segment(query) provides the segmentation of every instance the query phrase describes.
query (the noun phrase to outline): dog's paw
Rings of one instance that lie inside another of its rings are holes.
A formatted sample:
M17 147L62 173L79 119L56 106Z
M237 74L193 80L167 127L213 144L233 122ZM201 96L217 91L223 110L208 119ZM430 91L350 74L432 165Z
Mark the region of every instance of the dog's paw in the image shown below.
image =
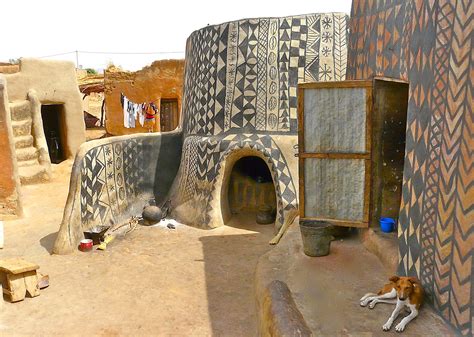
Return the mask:
M404 331L405 327L405 325L401 323L399 323L395 328L396 331L399 332L400 332Z
M368 302L369 304L370 298L360 301L360 306L364 307L367 306Z
M391 327L392 324L388 322L384 324L382 328L383 328L383 331L389 331Z
M368 306L370 309L373 309L375 306L377 302L374 300L370 302Z

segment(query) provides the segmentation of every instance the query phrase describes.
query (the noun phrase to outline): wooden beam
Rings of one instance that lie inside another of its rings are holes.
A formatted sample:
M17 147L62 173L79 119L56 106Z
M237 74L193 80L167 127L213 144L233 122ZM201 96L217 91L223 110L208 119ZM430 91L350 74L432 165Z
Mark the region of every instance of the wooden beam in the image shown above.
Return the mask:
M301 158L309 158L328 159L362 159L369 160L371 157L370 153L300 153L299 156Z
M313 221L323 221L338 226L348 227L367 228L368 226L368 222L359 221L345 220L340 220L323 218L315 217L302 217L301 216L300 221L306 221L304 220Z
M325 82L320 82L302 83L298 84L298 88L304 89L308 89L331 88L354 88L371 87L373 82L370 80L349 80L347 81Z

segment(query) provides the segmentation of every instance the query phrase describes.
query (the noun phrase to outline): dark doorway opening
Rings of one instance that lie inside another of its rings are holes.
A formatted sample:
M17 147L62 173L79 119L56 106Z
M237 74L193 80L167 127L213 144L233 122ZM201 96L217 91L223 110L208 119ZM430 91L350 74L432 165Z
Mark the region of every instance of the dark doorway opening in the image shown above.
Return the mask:
M229 177L227 197L230 217L238 216L245 220L255 220L258 213L264 208L271 212L273 218L276 211L276 196L275 189L271 174L265 161L259 157L255 156L247 156L237 160L233 166L232 170Z
M178 99L161 99L160 106L161 127L161 131L172 131L176 129L179 123L178 104Z
M52 163L60 163L66 159L65 147L66 143L64 119L64 104L48 104L41 106L41 113L43 124L44 133L46 138L50 158Z
M373 127L374 131L373 148L377 159L373 164L373 180L374 196L371 226L379 226L378 221L380 217L390 217L398 220L402 193L403 176L406 141L406 133L408 102L408 84L396 82L375 80L375 94Z

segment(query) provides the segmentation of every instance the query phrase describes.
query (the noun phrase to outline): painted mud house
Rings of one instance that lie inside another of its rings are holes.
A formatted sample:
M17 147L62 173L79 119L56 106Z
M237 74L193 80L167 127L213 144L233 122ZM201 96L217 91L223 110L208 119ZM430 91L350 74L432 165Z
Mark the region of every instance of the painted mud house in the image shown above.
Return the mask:
M257 202L266 203L276 211L275 230L279 230L291 212L297 209L297 135L297 83L305 81L343 80L346 72L347 38L347 15L338 13L314 14L291 17L242 20L207 27L193 32L187 41L181 127L172 132L138 134L88 143L82 147L76 159L83 169L73 171L71 186L62 224L54 249L56 253L67 253L74 249L82 234L80 229L124 220L143 207L143 202L153 197L160 203L170 199L173 210L173 217L189 225L204 228L213 228L224 225L237 212L253 212ZM110 179L117 179L118 190L105 192L111 187ZM259 198L262 193L267 194L270 186L275 198ZM111 100L119 107L119 95L121 90L117 90ZM326 37L321 45L318 38L322 32ZM71 207L75 201L80 203L81 207ZM111 101L106 91L106 102ZM97 188L102 189L103 193L96 193ZM253 198L244 197L250 193ZM118 119L123 120L121 113ZM85 196L92 191L93 195Z
M105 123L107 132L112 135L122 135L143 132L149 132L150 128L152 132L167 131L171 131L177 128L179 122L183 93L184 65L184 60L160 60L154 62L150 65L136 72L123 71L114 67L109 67L105 72L104 82L105 88L105 97L106 119ZM123 109L121 103L121 95L122 93L131 101L135 103L154 103L160 113L155 116L154 124L143 127L137 122L134 128L126 128L124 125Z
M0 74L2 80L1 91L2 100L0 106L2 129L2 141L4 145L0 150L5 169L2 173L1 186L10 191L18 180L22 184L30 184L48 181L51 176L51 163L57 163L67 158L73 157L79 147L85 140L85 132L81 98L77 84L74 65L70 62L29 59L22 59L16 72L10 71L6 74ZM12 211L15 198L19 198L18 186L13 197L5 197L6 201L2 201L5 205L3 213L17 213Z
M347 79L367 79L377 75L403 79L409 83L404 171L398 230L399 250L399 274L419 277L436 310L464 336L472 336L474 311L474 287L473 283L474 257L474 126L472 73L473 65L474 3L469 0L445 1L399 0L384 1L354 0L351 12Z
M253 167L260 165L268 171L274 185L277 215L275 227L280 228L290 212L299 206L297 183L297 82L339 81L372 79L375 75L407 82L405 142L401 200L398 215L399 275L418 275L438 312L464 336L472 336L473 299L474 203L472 83L473 3L468 0L446 1L398 0L353 0L348 41L346 44L346 16L337 14L313 14L295 17L242 20L206 27L191 34L187 43L186 64L181 127L173 132L135 135L92 142L82 147L76 160L81 167L73 171L67 205L54 250L58 253L71 252L82 235L82 229L116 220L125 219L143 206L143 200L154 196L159 203L171 199L173 216L187 224L204 228L216 227L226 223L231 205L239 196L229 198L229 182L235 167L241 176L246 172L238 162L243 158L253 158ZM108 179L114 179L119 189L107 194Z

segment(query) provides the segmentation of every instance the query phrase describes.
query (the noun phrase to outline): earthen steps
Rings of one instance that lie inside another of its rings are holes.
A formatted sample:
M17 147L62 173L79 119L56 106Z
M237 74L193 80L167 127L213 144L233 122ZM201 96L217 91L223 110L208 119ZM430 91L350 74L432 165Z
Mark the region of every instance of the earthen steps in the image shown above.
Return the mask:
M40 165L38 160L36 157L35 159L22 161L17 161L19 167L31 166Z
M27 119L19 121L12 121L12 126L14 137L22 136L31 135L32 121L31 117Z
M27 99L23 101L17 101L10 103L10 109L11 117L12 121L20 121L25 120L31 117L31 112L30 103Z
M19 173L21 184L25 185L38 183L48 181L49 177L46 170L43 166L39 165L34 165L36 166L31 166L19 167L18 172L19 170Z
M37 159L38 157L38 152L36 148L32 147L26 147L28 148L24 148L16 149L16 155L18 162L31 160L33 159Z
M25 148L33 146L33 136L31 135L25 135L27 136L22 136L14 137L14 142L16 150L17 149Z

